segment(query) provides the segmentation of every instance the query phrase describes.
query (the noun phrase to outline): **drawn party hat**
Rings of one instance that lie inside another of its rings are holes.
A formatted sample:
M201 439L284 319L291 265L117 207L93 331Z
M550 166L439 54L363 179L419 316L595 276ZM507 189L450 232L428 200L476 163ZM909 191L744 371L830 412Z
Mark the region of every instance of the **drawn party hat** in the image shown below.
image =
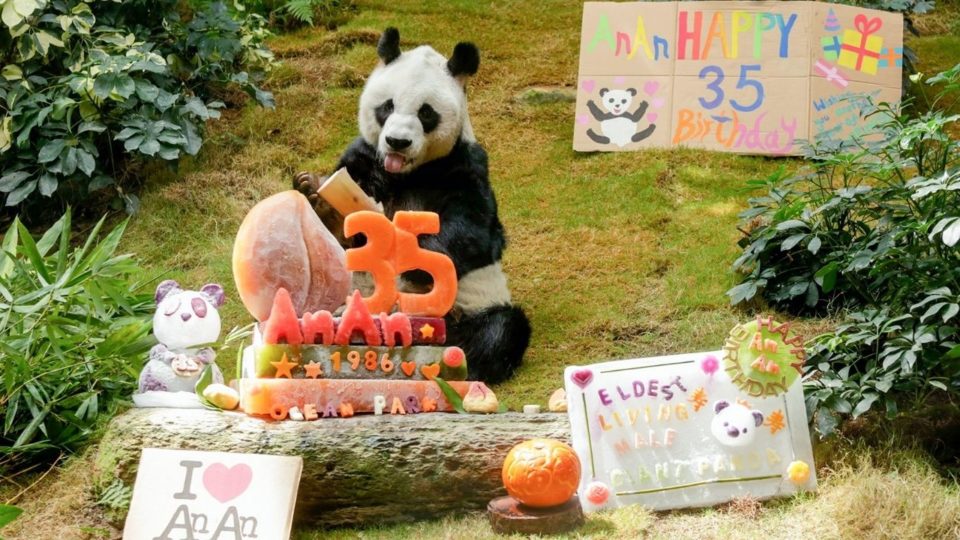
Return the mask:
M829 32L838 32L841 28L839 21L833 9L829 9L827 17L825 21L825 29Z

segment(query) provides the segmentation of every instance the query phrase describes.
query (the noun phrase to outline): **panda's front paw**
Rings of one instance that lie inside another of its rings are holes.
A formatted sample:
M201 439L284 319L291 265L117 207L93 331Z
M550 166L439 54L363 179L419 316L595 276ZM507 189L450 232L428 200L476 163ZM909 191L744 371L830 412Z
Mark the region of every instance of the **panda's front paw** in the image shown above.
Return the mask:
M302 171L295 175L293 181L293 188L307 197L312 206L316 207L320 199L317 191L325 178L318 176L306 171Z

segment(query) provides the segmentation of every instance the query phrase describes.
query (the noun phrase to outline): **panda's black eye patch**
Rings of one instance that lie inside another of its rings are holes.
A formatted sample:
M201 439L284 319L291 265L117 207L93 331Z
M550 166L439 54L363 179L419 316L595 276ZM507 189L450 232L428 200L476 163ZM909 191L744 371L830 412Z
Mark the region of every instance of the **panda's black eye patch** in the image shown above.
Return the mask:
M424 103L418 110L418 118L423 127L424 133L429 133L436 128L440 121L440 115L428 104Z
M621 102L622 104L626 104L627 100L626 99L622 99Z
M392 99L388 99L375 108L375 112L376 120L382 128L389 116L393 113L394 109L394 105Z

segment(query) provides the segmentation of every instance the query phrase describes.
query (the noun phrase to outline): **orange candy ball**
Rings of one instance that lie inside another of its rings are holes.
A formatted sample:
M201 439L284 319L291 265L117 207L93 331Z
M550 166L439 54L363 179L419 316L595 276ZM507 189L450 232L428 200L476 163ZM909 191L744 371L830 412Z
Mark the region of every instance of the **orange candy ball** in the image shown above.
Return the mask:
M508 494L522 503L532 507L548 507L560 505L568 501L575 493L580 480L580 462L574 450L568 445L560 441L549 439L533 439L519 444L512 448L505 459L502 471L502 479Z

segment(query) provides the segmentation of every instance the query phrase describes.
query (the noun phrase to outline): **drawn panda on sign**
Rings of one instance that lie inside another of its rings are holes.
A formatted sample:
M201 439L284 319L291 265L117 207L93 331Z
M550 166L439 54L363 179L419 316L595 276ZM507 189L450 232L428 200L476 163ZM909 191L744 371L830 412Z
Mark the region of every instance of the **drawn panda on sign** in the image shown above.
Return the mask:
M449 60L427 45L401 53L398 30L389 27L383 34L376 49L382 62L371 73L360 96L359 111L360 136L344 152L335 170L344 167L365 192L381 204L388 219L401 209L437 212L441 222L440 234L420 236L420 247L448 255L457 269L458 293L454 309L447 315L447 343L463 348L469 361L469 378L494 383L508 378L520 364L532 333L525 313L513 303L500 262L506 243L503 227L498 217L497 205L488 177L486 152L476 141L467 110L465 83L478 70L479 54L473 43L457 43ZM315 192L325 178L309 173L299 173L294 179L294 187L308 196L326 226L336 234L342 231L343 218ZM429 275L416 271L402 274L400 289L414 292L427 290L431 285Z
M600 109L593 100L588 101L587 106L595 120L599 121L602 134L597 134L592 128L588 129L587 134L590 139L599 144L614 144L621 147L647 139L655 130L657 125L652 124L639 131L639 124L647 111L648 103L642 100L634 113L629 112L637 92L635 88L619 89L612 89L602 88L599 93L605 111Z
M752 410L741 404L737 403L732 404L724 400L714 403L714 410L715 416L711 423L711 432L720 444L730 447L746 447L753 443L759 427L763 425L764 419L763 413L757 410Z

